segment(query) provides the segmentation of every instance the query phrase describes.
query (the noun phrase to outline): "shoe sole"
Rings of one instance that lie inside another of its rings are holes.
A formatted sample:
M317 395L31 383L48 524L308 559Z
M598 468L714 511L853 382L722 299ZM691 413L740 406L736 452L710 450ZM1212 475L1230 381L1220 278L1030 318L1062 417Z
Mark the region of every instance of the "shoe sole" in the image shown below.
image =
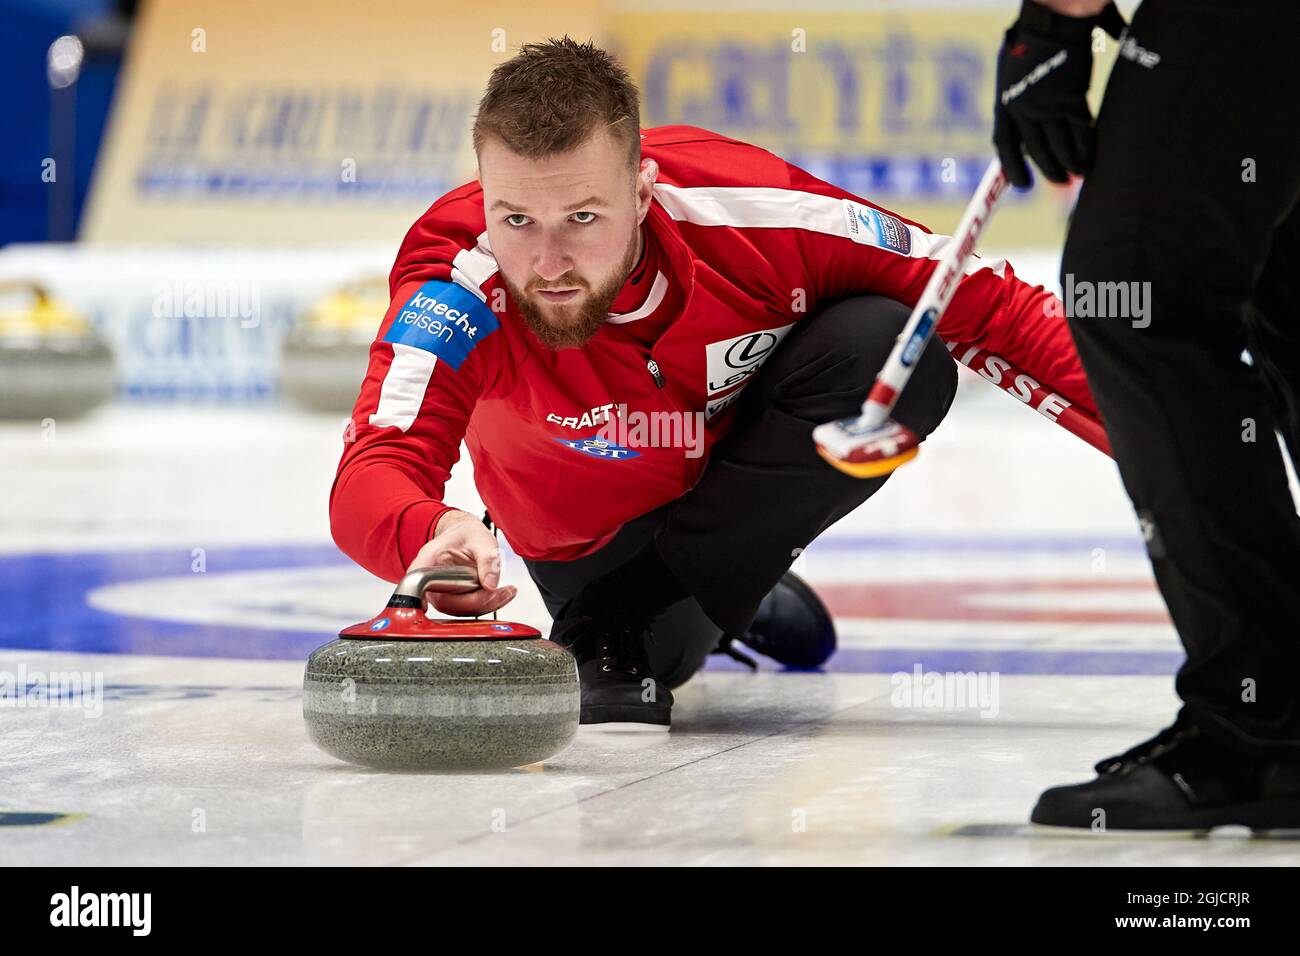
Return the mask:
M580 723L579 732L592 733L608 733L653 734L668 734L671 726L667 724L649 724L641 722L617 721L605 721L601 722Z
M671 711L667 710L651 709L644 705L596 705L582 708L580 712L580 727L619 730L635 730L665 732L670 729Z
M1160 829L1125 829L1112 827L1104 830L1095 830L1088 826L1071 826L1030 823L1030 835L1059 837L1075 839L1109 839L1130 838L1153 839L1182 839L1204 837L1208 835L1210 829L1193 827Z
M1023 835L1034 837L1052 837L1077 840L1091 839L1117 841L1134 839L1143 840L1171 840L1208 839L1217 828L1240 827L1249 831L1249 838L1294 841L1300 841L1300 827L1252 827L1236 824L1223 824L1208 828L1152 829L1130 829L1112 828L1102 831L1094 831L1087 827L1073 827L1030 823Z
M1103 835L1110 834L1139 835L1185 835L1189 833L1205 833L1217 827L1232 826L1247 827L1256 832L1295 831L1300 828L1300 799L1289 799L1284 801L1272 800L1187 811L1179 814L1168 824L1152 819L1137 818L1132 825L1118 826L1111 824L1104 829L1093 830L1090 824L1077 826L1043 823L1031 819L1031 824L1038 830L1053 831L1062 835ZM1163 815L1165 821L1171 818L1167 815Z

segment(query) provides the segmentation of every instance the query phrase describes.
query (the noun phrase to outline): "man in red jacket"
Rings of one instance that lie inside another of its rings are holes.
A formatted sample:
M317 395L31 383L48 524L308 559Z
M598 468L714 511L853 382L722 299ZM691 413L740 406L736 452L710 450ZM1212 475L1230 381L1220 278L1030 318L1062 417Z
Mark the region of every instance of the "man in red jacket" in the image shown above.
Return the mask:
M668 727L674 687L734 638L789 664L819 664L834 647L834 631L822 603L788 569L800 550L885 483L848 477L820 460L809 435L816 424L856 413L948 240L810 175L762 149L690 126L640 130L637 88L608 53L566 38L528 46L493 72L474 124L480 178L441 197L409 230L391 275L392 304L378 332L331 497L331 524L338 546L372 572L394 581L409 567L453 563L476 567L482 587L468 596L429 595L444 614L485 614L508 603L517 591L501 584L498 545L485 523L441 500L463 436L474 461L476 485L496 524L526 564L555 620L552 637L572 648L579 662L585 723ZM941 337L993 350L1088 411L1095 411L1059 307L1048 293L1019 281L1002 260L979 260L970 265L939 329ZM895 417L923 437L939 424L955 395L955 364L937 338L923 354Z

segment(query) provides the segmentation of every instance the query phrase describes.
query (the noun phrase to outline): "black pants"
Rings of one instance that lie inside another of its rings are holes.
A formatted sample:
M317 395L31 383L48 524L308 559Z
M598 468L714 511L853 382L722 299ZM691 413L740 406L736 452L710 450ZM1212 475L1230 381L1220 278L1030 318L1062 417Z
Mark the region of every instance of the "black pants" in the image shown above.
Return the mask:
M801 549L880 488L888 477L860 480L837 471L817 455L810 434L816 424L856 414L911 310L895 301L875 295L845 299L800 322L747 386L738 404L737 421L726 438L715 446L699 483L682 497L625 525L616 538L596 553L573 561L525 562L552 615L588 582L621 564L654 539L667 565L693 593L656 620L649 661L653 670L670 688L688 680L716 647L723 632L741 636L752 621L761 600L788 569ZM923 436L933 431L949 409L957 388L955 364L937 338L928 346L898 404L894 417Z
M1144 534L1158 583L1188 654L1176 684L1186 717L1228 746L1247 752L1300 758L1300 519L1288 489L1275 430L1281 430L1293 457L1300 446L1300 205L1300 128L1295 107L1300 98L1300 13L1293 2L1144 0L1128 32L1132 46L1115 64L1098 121L1096 162L1082 189L1062 263L1062 283L1150 283L1147 316L1072 316L1070 325ZM1254 365L1239 358L1248 346Z

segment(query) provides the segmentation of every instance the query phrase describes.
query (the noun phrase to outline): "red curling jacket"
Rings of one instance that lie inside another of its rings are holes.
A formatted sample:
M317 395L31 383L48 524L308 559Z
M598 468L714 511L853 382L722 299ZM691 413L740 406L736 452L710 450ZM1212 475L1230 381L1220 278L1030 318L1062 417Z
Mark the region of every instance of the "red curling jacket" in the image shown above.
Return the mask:
M439 198L406 234L390 276L391 303L375 338L330 497L331 529L338 547L364 567L388 581L399 579L446 509L442 492L464 437L473 461L476 485L494 520L516 553L531 559L568 560L603 547L624 523L687 492L700 477L712 445L727 433L734 419L734 399L793 324L817 312L820 305L851 294L876 293L914 305L949 239L814 177L760 148L692 126L666 126L643 131L643 155L659 162L646 240L666 280L658 320L609 322L582 349L549 350L524 325L499 275L487 237L481 186L472 181ZM1004 260L975 259L937 330L943 339L976 345L1002 356L1068 400L1096 414L1060 305L1049 309L1051 294L1018 279ZM618 405L630 412L703 412L702 455L691 457L678 447L626 446L597 436Z

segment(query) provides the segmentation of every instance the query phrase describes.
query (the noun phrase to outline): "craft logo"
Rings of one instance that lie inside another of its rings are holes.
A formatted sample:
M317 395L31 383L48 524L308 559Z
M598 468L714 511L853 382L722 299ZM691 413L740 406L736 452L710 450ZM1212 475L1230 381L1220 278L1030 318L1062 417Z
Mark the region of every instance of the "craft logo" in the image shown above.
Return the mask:
M907 225L897 218L870 207L865 206L844 198L843 203L849 236L854 242L871 245L903 255L909 255L911 251L911 235Z
M708 395L712 396L747 381L761 366L794 326L790 325L752 332L706 345L706 367Z
M557 424L567 428L590 428L608 421L617 403L610 402L590 408L580 416L563 416L553 413L547 414L546 422Z
M429 280L397 312L383 341L429 351L457 371L474 346L500 326L497 318L482 300L465 288L453 282Z
M638 457L640 453L598 437L592 437L584 439L555 439L555 441L586 455L605 460L623 460Z

